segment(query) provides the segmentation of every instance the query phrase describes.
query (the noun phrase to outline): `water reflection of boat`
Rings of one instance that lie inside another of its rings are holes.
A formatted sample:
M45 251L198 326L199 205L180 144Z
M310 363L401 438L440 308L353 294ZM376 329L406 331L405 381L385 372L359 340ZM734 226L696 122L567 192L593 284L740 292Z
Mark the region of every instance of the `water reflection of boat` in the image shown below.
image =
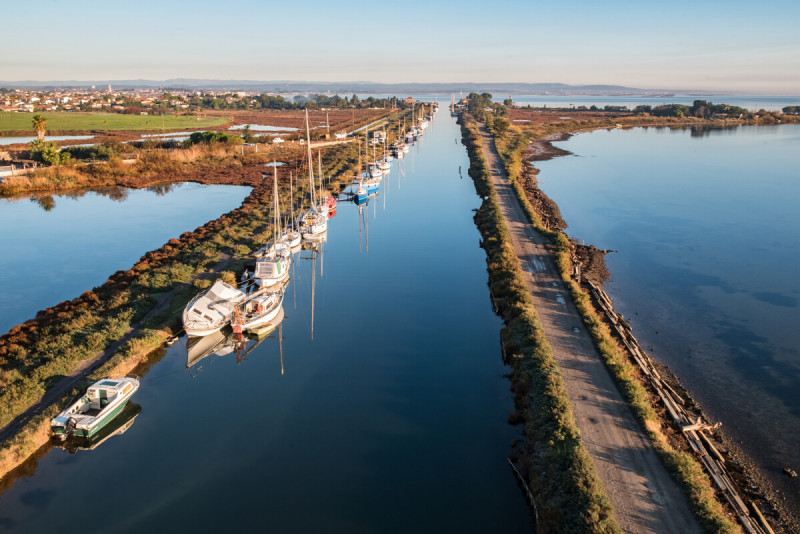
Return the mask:
M235 352L237 356L237 363L241 361L272 332L279 327L285 316L283 308L280 307L276 316L271 320L250 331L252 338L242 334L238 334L227 328L204 337L198 338L189 338L186 343L187 353L186 369L191 370L199 370L201 360L213 355L221 357L226 356Z
M193 337L188 339L186 344L187 352L187 369L191 368L201 360L212 354L224 355L232 352L233 341L231 336L232 332L227 333L223 330L201 337Z
M112 437L120 435L124 433L130 428L141 411L141 406L132 402L128 402L119 414L112 421L91 437L83 437L73 436L61 442L59 446L73 454L80 450L94 450L102 444Z
M51 429L56 436L63 438L74 436L92 437L113 420L123 409L131 397L139 388L139 380L130 376L122 378L107 378L96 382L89 387L84 395L51 420Z
M310 325L311 338L313 341L314 321L315 289L316 266L318 258L320 261L320 276L322 276L324 272L323 256L322 254L324 249L323 242L313 242L309 243L304 243L304 249L310 253L305 257L301 257L301 259L311 260L311 321Z

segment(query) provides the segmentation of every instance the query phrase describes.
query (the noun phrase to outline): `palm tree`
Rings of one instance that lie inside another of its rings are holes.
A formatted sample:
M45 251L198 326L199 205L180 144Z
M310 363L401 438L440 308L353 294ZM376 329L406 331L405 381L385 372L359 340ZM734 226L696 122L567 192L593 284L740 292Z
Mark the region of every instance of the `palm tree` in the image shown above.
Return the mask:
M37 133L38 138L40 141L44 141L47 123L47 119L43 116L39 114L33 116L32 120L32 124Z

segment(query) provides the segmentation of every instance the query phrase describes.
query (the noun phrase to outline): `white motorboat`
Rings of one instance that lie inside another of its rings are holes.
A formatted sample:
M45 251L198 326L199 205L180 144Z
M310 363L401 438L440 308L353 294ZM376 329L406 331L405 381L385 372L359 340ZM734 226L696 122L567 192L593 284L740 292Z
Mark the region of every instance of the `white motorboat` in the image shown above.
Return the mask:
M110 422L121 412L131 397L139 389L139 380L131 377L123 378L106 378L94 383L80 399L75 402L51 420L51 429L55 435L64 439L70 436L90 437L94 435Z
M196 296L184 309L182 318L185 332L191 336L205 336L220 330L229 323L232 314L237 305L245 301L247 297L244 292L222 281L218 280L207 290Z

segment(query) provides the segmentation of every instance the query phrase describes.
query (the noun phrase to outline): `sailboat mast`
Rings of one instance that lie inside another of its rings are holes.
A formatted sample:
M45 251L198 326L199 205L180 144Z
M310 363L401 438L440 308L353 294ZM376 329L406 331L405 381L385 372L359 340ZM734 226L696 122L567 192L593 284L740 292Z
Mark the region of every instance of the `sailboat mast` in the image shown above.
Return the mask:
M322 201L323 176L322 172L321 153L321 149L318 153L318 160L319 182L319 192L320 204Z
M291 170L290 173L290 193L291 215L291 227L293 231L295 228L294 212L293 195L293 176Z
M274 213L274 241L277 246L278 240L278 235L280 231L279 214L278 192L277 171L277 166L274 166L274 207L273 205ZM273 164L275 163L273 160Z
M314 205L314 188L313 165L313 160L311 151L310 136L310 129L308 113L308 109L306 107L305 114L306 122L307 138L309 169L309 178L311 201L312 209Z
M311 339L313 342L314 318L314 304L315 282L316 260L316 250L312 255L312 271L311 300Z
M282 321L278 326L279 348L280 352L281 374L282 375L284 375L283 352L282 343Z

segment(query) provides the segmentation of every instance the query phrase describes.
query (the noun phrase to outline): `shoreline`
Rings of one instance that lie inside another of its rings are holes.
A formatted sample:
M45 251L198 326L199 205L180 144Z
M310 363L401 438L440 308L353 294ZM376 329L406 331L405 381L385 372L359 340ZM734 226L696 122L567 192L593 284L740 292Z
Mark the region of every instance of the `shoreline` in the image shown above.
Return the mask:
M713 441L719 451L725 458L728 465L732 467L729 472L736 483L748 497L770 506L769 514L773 528L778 527L785 532L800 531L800 520L797 516L797 512L788 508L766 474L759 466L754 459L745 454L732 437L725 432L723 423L722 429L714 430ZM570 151L553 146L553 142L566 141L574 135L606 128L598 127L571 132L561 132L549 135L533 141L523 155L525 188L526 193L534 189L537 194L547 198L550 202L539 204L544 207L553 206L556 210L551 213L539 213L543 220L553 220L556 216L560 219L560 211L557 204L553 201L539 188L537 178L540 172L533 163L572 154ZM653 362L673 389L690 402L692 413L706 421L711 421L688 389L684 387L675 373L664 363L654 359ZM606 275L610 275L604 261L604 251L598 251L602 253L590 256L592 263L600 263L588 266L585 272L591 273L603 270ZM590 248L595 249L593 245L579 245L575 238L569 238L573 245L579 248ZM600 279L600 285L602 289L603 276L594 276L593 281ZM567 226L564 222L564 228L558 228L560 232Z
M5 355L16 345L28 346L44 331L66 320L82 314L95 312L96 305L131 293L134 288L160 271L169 271L171 265L182 266L182 259L197 257L194 275L173 285L167 293L154 289L145 313L136 310L139 305L132 301L133 313L130 326L99 353L88 359L81 359L74 382L51 393L54 388L48 388L49 398L30 405L21 413L5 423L0 430L0 491L26 472L27 461L50 442L49 421L90 376L125 374L143 366L147 367L164 342L180 330L180 315L174 308L182 309L186 302L199 291L193 282L228 273L232 276L249 258L239 247L255 250L265 236L271 232L271 185L261 179L262 164L253 164L233 169L218 169L212 174L201 168L177 180L222 185L245 185L253 188L238 207L191 231L183 232L179 238L172 238L160 248L146 252L131 268L113 273L104 284L85 292L77 298L59 303L37 313L35 317L13 327L0 337L0 355ZM354 148L350 144L337 146L325 154L329 188L338 190L355 157ZM141 177L112 184L136 189L176 180L159 178L155 179ZM288 171L279 169L282 195L288 200ZM299 202L307 188L307 183L295 182L294 199ZM284 160L285 169L293 169L304 161L301 157ZM210 257L200 251L210 245L217 251ZM90 371L80 368L90 360L94 363ZM22 194L42 194L42 191L26 191ZM207 265L209 257L214 263L213 267ZM68 193L76 188L60 189ZM45 193L56 194L55 189Z

